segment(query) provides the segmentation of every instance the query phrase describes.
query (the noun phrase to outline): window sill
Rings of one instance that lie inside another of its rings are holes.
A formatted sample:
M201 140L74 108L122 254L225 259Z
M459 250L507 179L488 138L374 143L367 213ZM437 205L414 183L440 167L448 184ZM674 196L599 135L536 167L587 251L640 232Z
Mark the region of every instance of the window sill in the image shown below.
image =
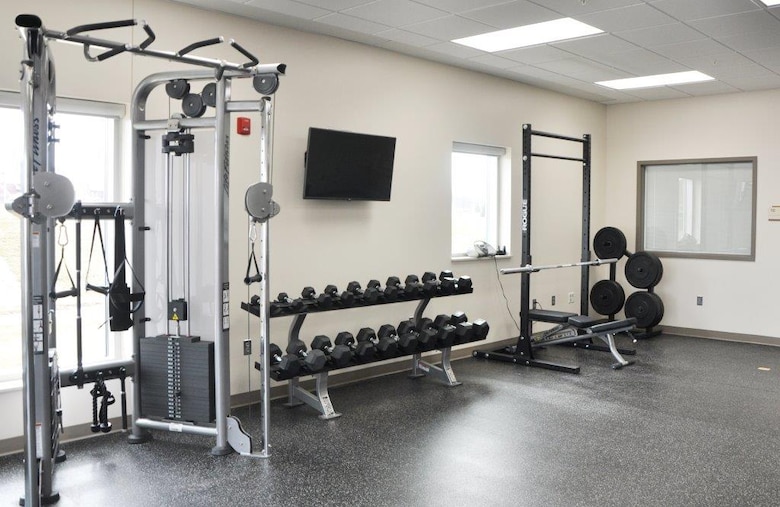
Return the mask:
M455 262L482 261L488 260L493 261L494 257L499 260L509 259L513 258L511 254L506 255L477 257L461 256L451 257L451 261Z

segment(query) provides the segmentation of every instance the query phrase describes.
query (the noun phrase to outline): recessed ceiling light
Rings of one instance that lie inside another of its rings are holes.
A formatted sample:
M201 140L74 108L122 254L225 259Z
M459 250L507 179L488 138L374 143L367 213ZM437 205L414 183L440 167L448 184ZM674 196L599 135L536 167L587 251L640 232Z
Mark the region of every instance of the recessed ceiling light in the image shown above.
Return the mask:
M555 20L528 25L462 38L452 40L452 42L489 52L493 52L553 42L602 33L602 30L570 18L563 18Z
M780 0L759 0L767 6L773 6L780 5Z
M698 71L681 72L646 76L596 82L595 84L619 90L643 88L682 84L700 82L714 80L714 78Z

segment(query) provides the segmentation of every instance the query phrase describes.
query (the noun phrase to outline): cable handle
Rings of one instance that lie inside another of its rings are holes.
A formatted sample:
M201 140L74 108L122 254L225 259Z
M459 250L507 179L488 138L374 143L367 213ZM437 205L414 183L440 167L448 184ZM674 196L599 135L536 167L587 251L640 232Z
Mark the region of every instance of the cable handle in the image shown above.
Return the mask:
M137 20L133 19L127 19L125 20L121 20L80 25L72 28L66 31L66 36L72 36L86 32L109 29L133 26L138 24Z

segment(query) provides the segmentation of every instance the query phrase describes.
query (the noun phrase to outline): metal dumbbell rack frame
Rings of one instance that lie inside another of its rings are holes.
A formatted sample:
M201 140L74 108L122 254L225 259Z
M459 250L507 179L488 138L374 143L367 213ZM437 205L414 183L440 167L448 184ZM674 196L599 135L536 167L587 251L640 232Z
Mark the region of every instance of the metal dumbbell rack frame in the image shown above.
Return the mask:
M328 391L328 378L330 369L327 369L312 375L315 380L314 392L310 392L300 386L299 377L288 378L288 400L285 406L294 407L306 404L318 411L321 419L332 419L342 415L334 410ZM386 304L419 301L413 316L415 325L419 325L426 307L433 297L446 297L473 293L473 287L469 289L451 294L425 295L401 298L393 301L379 300L375 302L357 301L353 306L345 307L318 308L314 306L308 307L302 311L272 316L275 317L294 316L288 332L288 343L300 339L300 331L308 314ZM441 364L437 365L423 360L420 352L413 354L410 378L428 377L441 381L445 386L453 387L463 384L456 379L451 364L451 347L440 348ZM241 308L256 316L265 315L265 323L271 317L270 312L262 308L269 308L270 304L266 298L265 303L262 298L257 306L243 302ZM262 354L255 366L263 372L263 365L269 365L268 355ZM374 364L383 360L379 360L361 364ZM265 341L266 351L269 341Z
M251 440L240 429L238 421L228 416L229 398L228 328L223 323L223 294L227 294L226 228L228 157L225 140L228 134L229 112L261 110L263 101L229 101L230 79L285 74L285 64L263 64L233 41L229 43L251 62L238 64L187 54L198 48L224 41L220 38L193 44L178 52L155 51L148 48L156 37L144 21L128 20L77 26L65 32L46 29L38 16L23 13L15 19L23 44L20 91L26 154L22 185L26 192L6 206L22 217L21 234L22 280L21 301L23 353L23 384L25 483L24 505L33 507L56 502L60 495L53 490L54 465L59 455L59 425L57 415L60 383L64 379L72 385L73 371L58 371L56 357L56 306L48 296L54 272L54 219L68 215L74 203L72 183L54 172L54 125L51 118L55 111L56 92L54 63L47 42L54 40L81 44L87 60L99 62L125 52L203 67L211 70L156 74L147 78L138 87L133 98L133 128L137 135L133 147L132 203L121 203L121 209L135 222L132 259L136 260L136 273L143 280L144 218L143 206L132 204L144 202L144 172L143 131L170 128L169 120L151 121L145 118L144 103L152 88L173 78L217 80L217 98L216 117L180 120L179 126L186 128L215 128L215 206L226 218L216 221L215 238L226 238L215 242L218 270L217 277L226 284L215 287L216 322L214 328L217 344L218 414L215 427L200 427L143 420L139 413L138 365L132 361L94 366L104 370L135 377L133 439L148 440L147 428L187 432L215 436L216 444L212 452L223 455L234 449L243 454L251 454ZM148 37L138 45L102 39L83 34L91 31L140 25ZM143 310L135 314L134 355L138 355L138 342L144 331ZM228 432L239 435L229 443ZM95 56L90 51L96 48L103 51ZM134 279L133 291L141 289ZM75 384L89 380L81 378Z

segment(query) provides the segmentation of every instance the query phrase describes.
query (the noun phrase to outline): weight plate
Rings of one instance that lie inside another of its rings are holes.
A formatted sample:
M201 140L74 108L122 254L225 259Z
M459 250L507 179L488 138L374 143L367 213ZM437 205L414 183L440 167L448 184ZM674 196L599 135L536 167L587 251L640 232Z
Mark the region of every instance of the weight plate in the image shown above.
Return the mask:
M625 236L622 231L614 227L604 227L595 234L593 241L593 249L597 257L601 259L621 258L626 250L627 246L627 242Z
M657 294L643 291L632 293L625 302L625 313L626 317L632 317L637 319L637 327L648 329L655 326L662 320L664 313L664 308L662 300Z
M253 79L253 86L257 92L263 95L272 95L278 89L279 81L277 74L258 74Z
M190 85L186 80L180 79L168 82L165 86L165 90L167 94L170 98L177 99L181 99L189 93Z
M205 104L210 107L216 107L216 83L211 82L205 85L201 93L201 96Z
M640 251L629 256L625 266L625 275L629 283L633 286L637 288L647 289L653 287L659 283L663 274L663 267L660 259L654 254L644 251Z
M201 117L205 112L206 106L200 94L189 93L182 100L182 110L185 115L189 117Z
M602 315L615 315L622 309L625 302L625 294L621 285L617 282L613 280L602 280L595 283L590 292L590 301L593 308L596 312Z

